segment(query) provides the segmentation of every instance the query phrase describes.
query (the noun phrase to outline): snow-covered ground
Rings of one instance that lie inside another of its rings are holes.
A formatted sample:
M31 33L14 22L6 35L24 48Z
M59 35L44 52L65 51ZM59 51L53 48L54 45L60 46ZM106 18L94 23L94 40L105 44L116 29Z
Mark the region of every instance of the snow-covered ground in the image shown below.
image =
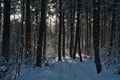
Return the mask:
M109 70L107 70L103 68L101 73L99 74L96 73L96 70L94 62L89 60L90 61L86 61L84 60L83 62L79 62L79 60L74 60L67 57L68 58L64 58L64 60L60 62L56 61L54 62L56 63L52 63L52 65L46 67L38 68L40 67L30 66L22 66L20 75L18 79L19 80L120 80L120 75L115 74Z

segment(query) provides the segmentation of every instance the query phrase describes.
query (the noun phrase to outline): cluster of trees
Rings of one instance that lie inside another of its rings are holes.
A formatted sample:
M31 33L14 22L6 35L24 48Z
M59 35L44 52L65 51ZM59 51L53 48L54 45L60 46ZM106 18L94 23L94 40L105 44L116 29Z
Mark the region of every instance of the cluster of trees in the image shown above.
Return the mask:
M8 63L12 62L11 64L15 63L20 64L23 62L27 64L34 64L34 62L36 66L42 66L42 64L46 60L47 54L48 53L53 49L53 53L57 54L59 62L60 61L61 61L63 57L69 54L70 58L76 59L76 54L78 54L81 62L82 60L82 55L89 56L93 56L92 51L94 48L94 55L97 71L99 74L101 70L100 55L101 55L100 50L104 50L104 54L107 58L107 60L104 59L104 63L109 61L111 59L116 58L118 58L114 60L115 65L116 63L117 65L120 61L120 7L120 0L0 0L0 46L1 56L4 57L4 62L0 64L1 65L3 64L8 65ZM48 49L50 48L51 50Z

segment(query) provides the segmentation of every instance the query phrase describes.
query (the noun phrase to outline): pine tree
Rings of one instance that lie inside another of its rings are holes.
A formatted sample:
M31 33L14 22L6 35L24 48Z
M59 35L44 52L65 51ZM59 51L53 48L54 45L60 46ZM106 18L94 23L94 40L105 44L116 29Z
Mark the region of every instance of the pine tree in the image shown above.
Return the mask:
M80 59L80 61L82 61L82 57L80 45L80 33L81 29L80 24L80 10L81 4L80 6L81 3L80 2L82 1L78 0L77 1L77 17L76 30L75 39L74 50L73 57L75 60L76 56L76 52L78 48L78 52Z
M62 29L62 0L59 0L59 29L58 42L58 61L61 61L61 39L62 35L61 37Z
M99 52L99 39L100 25L100 0L93 0L93 9L94 7L93 12L93 41L94 49L95 61L97 72L98 73L102 72L101 71L101 66Z
M28 58L30 56L31 52L31 30L30 17L30 0L26 0L26 50L25 57Z
M41 16L39 28L39 34L37 44L37 49L36 62L36 66L41 67L42 63L42 58L43 50L42 52L43 43L42 45L43 41L44 35L46 23L46 0L41 0Z
M21 14L22 14L21 19L21 54L25 53L24 52L24 14L25 10L24 12L25 9L24 8L25 0L22 0L22 1L21 5L22 3L21 10L22 11Z
M64 18L65 20L64 10L62 13L62 32L63 36L62 37L63 41L62 44L63 42L62 47L62 51L63 55L62 53L63 57L65 57L65 23Z
M74 26L75 18L74 20L75 16L75 1L71 0L69 1L71 1L70 4L70 50L69 48L70 57L73 57L74 45Z

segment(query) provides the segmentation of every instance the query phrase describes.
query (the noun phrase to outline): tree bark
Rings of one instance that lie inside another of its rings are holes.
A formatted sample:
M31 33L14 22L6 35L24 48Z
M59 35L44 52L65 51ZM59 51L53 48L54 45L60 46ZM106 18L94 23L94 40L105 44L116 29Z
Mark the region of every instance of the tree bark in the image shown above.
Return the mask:
M61 39L62 27L61 28L62 24L62 0L59 0L59 13L60 11L59 16L59 29L58 42L58 61L61 61Z
M101 71L101 66L99 52L99 39L100 25L100 0L93 0L93 42L94 48L95 60L97 72L98 73L102 72Z
M77 18L76 29L75 42L74 48L73 59L77 58L76 57L76 52L77 48L78 50L79 57L81 62L82 61L82 57L80 45L80 30L81 32L80 23L80 10L81 4L80 6L81 3L80 2L82 1L78 0L77 1Z
M65 57L65 29L64 16L64 12L63 10L62 21L62 27L63 37L62 35L63 39L62 51L63 55L62 53L63 57Z
M22 0L22 4L21 9L22 10L21 15L22 15L21 20L22 20L21 23L21 51L20 51L23 57L24 49L24 11L25 13L24 8L25 1L23 0Z
M2 15L1 5L1 0L0 3L0 35L1 37L2 25L1 23L2 17L1 13Z
M10 14L11 4L11 0L5 0L4 3L4 20L3 29L3 33L2 46L2 54L5 58L6 62L10 61L9 60L10 54L9 48L10 44Z
M75 2L72 0L71 0L70 4L71 2L70 11L70 50L69 48L70 57L73 57L74 45L74 24L75 20L74 22L75 14Z
M25 55L26 59L30 56L31 52L31 29L30 16L30 0L26 0L26 51Z
M43 44L42 45L43 41L44 36L43 38L44 35L46 23L46 0L41 0L41 18L39 28L39 34L37 44L38 44L37 47L36 62L36 66L41 67L42 65L42 56L43 52L42 50Z

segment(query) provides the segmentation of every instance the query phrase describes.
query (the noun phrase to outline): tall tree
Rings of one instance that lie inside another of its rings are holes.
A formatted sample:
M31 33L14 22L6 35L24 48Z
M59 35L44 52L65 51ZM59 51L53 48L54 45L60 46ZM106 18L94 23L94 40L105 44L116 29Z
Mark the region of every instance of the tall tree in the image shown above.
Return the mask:
M93 0L93 40L94 48L95 60L97 72L98 73L102 72L101 71L101 66L99 52L99 39L100 25L100 0Z
M78 37L77 35L78 39L77 42L78 40L78 54L81 62L82 60L82 59L81 46L80 48L81 44L81 32L80 19L80 14L81 4L81 0L77 0L78 4L77 2L77 23L76 27L78 27Z
M63 36L62 35L63 39L62 52L63 54L61 55L65 56L65 24L64 20L65 18L64 11L61 13L63 14L62 17L62 30L63 34L62 32Z
M74 20L75 16L75 1L71 0L69 1L71 1L70 4L70 47L69 54L70 52L70 57L73 57L74 43L74 24L75 20L74 22L75 18Z
M61 37L62 29L62 0L59 0L59 29L58 42L58 61L61 61L61 39L62 35Z
M76 56L76 52L78 48L78 52L80 59L81 62L82 60L82 58L80 44L80 30L81 32L80 23L80 10L81 4L80 6L81 2L80 4L81 0L77 0L77 17L76 30L75 39L74 50L73 57L75 60Z
M46 37L47 30L46 27L48 26L44 26L44 36L43 34L44 39L43 37L44 40L43 43L44 41L43 45L44 43L43 48L43 60L46 60L46 44L47 40L46 42L47 38L46 40L47 35Z
M30 16L30 0L26 0L26 50L25 57L28 58L28 57L31 53L31 29Z
M116 23L116 26L113 27L116 27L116 30L114 34L115 34L116 38L116 42L114 43L116 43L116 47L114 48L116 48L118 52L116 52L117 54L116 53L116 58L117 58L119 59L115 62L119 64L120 62L120 22L119 24L120 18L120 0L114 0L115 6L115 15L116 13L115 17L116 21L115 19ZM120 74L120 71L118 69L118 74Z
M42 52L43 43L42 45L43 41L44 36L43 38L44 35L46 23L46 0L41 0L41 16L39 28L39 34L37 43L38 45L37 44L37 49L36 62L36 66L40 66L41 68L42 62L42 56L43 50Z
M116 4L117 2L117 22L118 26L117 24L118 36L118 42L119 54L120 52L120 22L119 24L120 20L120 15L119 17L120 13L120 5L119 7L120 3L120 0L117 0Z
M10 46L10 16L11 4L11 0L4 0L4 20L3 29L3 33L2 46L2 54L5 58L7 62L8 62L10 55L9 44Z
M47 32L47 30L46 21L44 27L43 40L43 59L45 62L46 58L46 50L47 38L47 34L46 36ZM46 8L45 10L45 15L46 13ZM46 16L44 19L46 20ZM45 2L45 4L46 4L46 3Z
M25 0L22 0L21 7L21 12L22 10L21 15L22 15L21 18L21 54L23 54L24 50L24 14L25 10L24 12L25 9L24 8Z
M2 30L1 26L2 28L1 21L1 17L2 19L1 13L2 15L1 4L1 0L0 1L0 37L1 35L1 28Z
M85 35L86 33L85 38L85 54L88 55L89 55L89 50L88 52L89 47L88 43L89 44L88 38L89 40L89 33L88 35L89 31L89 17L88 6L88 2L86 2L86 21L87 25L86 27L86 31Z

